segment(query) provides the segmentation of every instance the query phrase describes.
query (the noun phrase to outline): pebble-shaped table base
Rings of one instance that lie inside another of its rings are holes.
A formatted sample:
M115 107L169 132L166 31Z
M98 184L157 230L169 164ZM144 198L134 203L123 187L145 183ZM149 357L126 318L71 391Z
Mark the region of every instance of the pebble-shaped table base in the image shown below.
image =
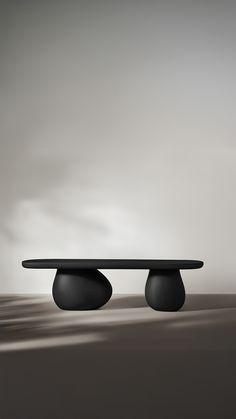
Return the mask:
M145 294L146 300L150 307L155 310L164 311L177 311L183 306L185 299L185 291L183 282L180 273L180 269L195 269L203 267L203 262L194 260L150 260L146 259L142 260L126 259L34 259L32 260L26 260L22 262L23 267L27 268L44 269L57 269L52 292L54 300L58 307L65 310L90 310L99 308L108 302L112 295L112 287L108 279L97 269L148 269L149 273L145 288Z

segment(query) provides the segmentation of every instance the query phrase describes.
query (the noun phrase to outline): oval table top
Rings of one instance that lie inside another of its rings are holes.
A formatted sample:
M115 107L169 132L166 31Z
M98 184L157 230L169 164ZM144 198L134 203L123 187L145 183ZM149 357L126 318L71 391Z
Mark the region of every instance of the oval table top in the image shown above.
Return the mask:
M189 269L194 269L201 268L205 264L201 261L195 260L181 260L142 259L33 259L29 260L24 260L22 263L23 267L27 268L44 269L147 269L166 270Z

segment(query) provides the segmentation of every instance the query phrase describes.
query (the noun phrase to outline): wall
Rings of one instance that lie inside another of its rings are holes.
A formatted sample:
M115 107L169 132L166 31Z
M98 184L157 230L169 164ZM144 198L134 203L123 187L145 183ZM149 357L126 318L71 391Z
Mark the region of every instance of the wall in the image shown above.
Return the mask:
M236 180L235 107L236 94L235 81L236 3L232 1L195 1L173 0L147 1L1 1L0 25L1 141L0 185L1 189L0 237L1 265L0 292L50 292L54 272L22 270L21 259L42 257L121 258L191 258L205 260L205 268L199 271L185 271L183 275L188 292L236 292L235 246L236 228L235 218L236 210L235 187ZM116 292L142 292L147 273L140 271L109 271L108 275Z

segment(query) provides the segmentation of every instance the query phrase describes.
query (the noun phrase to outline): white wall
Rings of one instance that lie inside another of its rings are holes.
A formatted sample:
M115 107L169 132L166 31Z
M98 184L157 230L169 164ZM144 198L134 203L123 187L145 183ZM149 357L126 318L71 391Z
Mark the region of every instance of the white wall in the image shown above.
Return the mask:
M1 105L1 143L0 184L1 188L0 239L1 262L0 292L50 292L54 272L23 270L20 264L22 259L39 257L118 258L191 258L205 260L205 266L203 270L182 272L188 292L236 292L236 201L235 197L236 167L235 77L236 71L235 47L236 43L236 3L232 1L189 1L171 0L149 1L65 1L2 1L0 17ZM116 292L143 292L147 271L109 271L109 277Z

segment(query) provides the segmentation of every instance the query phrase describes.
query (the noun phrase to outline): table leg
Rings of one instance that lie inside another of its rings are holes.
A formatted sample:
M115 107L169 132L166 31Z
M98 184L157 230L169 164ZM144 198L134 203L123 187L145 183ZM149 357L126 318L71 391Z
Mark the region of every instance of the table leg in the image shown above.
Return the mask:
M101 272L95 269L58 269L54 280L52 292L54 300L58 307L65 310L89 310L96 309L104 305L111 298L112 292L112 287L109 281Z
M149 306L155 310L164 311L176 311L180 309L183 305L185 300L185 291L184 286L179 270L150 270L147 280L145 290L145 294L146 300Z

